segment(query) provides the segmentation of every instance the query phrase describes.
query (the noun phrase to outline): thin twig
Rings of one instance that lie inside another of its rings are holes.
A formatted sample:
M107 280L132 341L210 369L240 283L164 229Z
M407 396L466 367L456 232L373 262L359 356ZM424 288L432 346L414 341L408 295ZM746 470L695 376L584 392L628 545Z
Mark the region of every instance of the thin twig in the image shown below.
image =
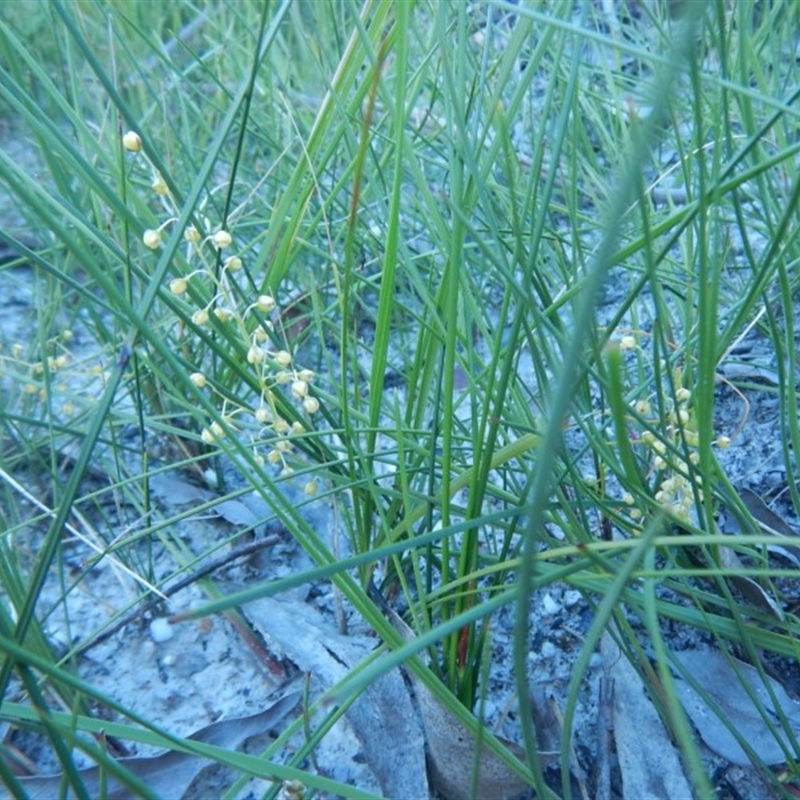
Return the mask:
M96 645L109 638L129 623L135 621L173 595L204 577L224 567L238 559L249 556L268 546L278 543L281 538L278 534L274 534L232 551L223 556L208 562L181 580L159 592L159 596L150 598L113 624L82 644L73 651L73 655L82 655Z

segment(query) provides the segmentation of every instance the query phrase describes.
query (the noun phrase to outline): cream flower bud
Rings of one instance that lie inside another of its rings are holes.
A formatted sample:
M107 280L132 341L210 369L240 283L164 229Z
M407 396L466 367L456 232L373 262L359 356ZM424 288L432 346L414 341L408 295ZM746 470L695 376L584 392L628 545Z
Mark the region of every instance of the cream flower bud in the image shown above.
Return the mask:
M259 347L255 346L251 346L248 351L247 356L247 360L249 364L255 365L259 364L264 361L265 355L263 349Z
M621 338L619 342L619 346L621 350L626 351L635 349L636 345L636 340L634 336L630 335L626 335Z
M199 232L196 227L192 226L188 226L184 232L184 240L190 243L195 244L200 241L201 236Z
M161 243L161 236L159 230L147 229L143 235L143 244L150 249L157 249Z
M276 433L283 434L287 433L290 429L290 425L287 420L280 417L274 420L273 427Z
M201 440L206 444L212 444L214 441L214 436L210 429L203 427L201 434Z
M281 453L277 449L273 449L268 454L267 458L270 464L277 464L282 461L282 457Z
M213 235L212 239L214 246L221 250L230 246L233 240L231 234L224 230L219 230Z
M680 403L684 403L688 401L691 397L691 392L688 388L680 387L676 392L675 399Z
M320 407L319 402L316 397L310 396L306 396L303 400L303 408L310 416L318 412Z
M225 430L220 423L214 421L210 427L211 432L216 439L224 438L226 434Z
M303 424L298 421L293 422L291 427L292 433L298 435L302 435L306 430Z
M186 279L182 278L174 278L169 285L170 290L173 295L179 296L185 293L188 287L188 283Z
M315 374L312 370L308 369L301 369L298 374L298 379L307 382L305 383L310 383L315 379Z
M274 298L269 295L260 295L256 303L257 308L264 313L269 313L273 311L276 304Z
M190 379L193 384L198 388L202 389L206 386L207 382L206 378L204 374L200 372L195 372L190 375Z
M292 361L292 357L290 353L284 350L282 350L275 353L274 358L278 365L284 367L288 367Z
M156 174L151 184L151 188L155 193L160 196L164 196L168 194L168 188L166 183L160 174Z
M731 443L730 437L725 435L721 435L716 440L716 444L718 448L722 449L726 449L730 447Z
M232 256L227 258L224 263L225 268L229 271L237 271L241 269L243 265L241 258L237 256Z
M311 498L315 497L318 491L318 484L316 480L311 480L305 485L304 489L304 493L307 497Z
M270 420L270 413L268 408L264 406L260 406L255 410L254 415L257 422L263 425L267 424Z
M226 308L218 306L214 309L214 313L217 319L222 322L226 322L230 316L230 312Z
M307 396L308 392L308 385L305 381L297 380L292 383L291 388L292 393L296 399L302 399Z
M127 131L122 138L122 142L125 149L131 152L140 152L142 145L142 140L138 133L131 131Z
M209 315L207 309L199 309L194 312L191 319L194 324L198 326L202 326L206 324L209 319Z

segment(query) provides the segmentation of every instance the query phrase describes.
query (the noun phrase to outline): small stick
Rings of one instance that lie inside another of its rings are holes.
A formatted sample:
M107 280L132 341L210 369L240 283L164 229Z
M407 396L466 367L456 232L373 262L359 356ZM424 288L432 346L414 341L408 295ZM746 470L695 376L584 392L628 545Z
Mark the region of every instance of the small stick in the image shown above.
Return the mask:
M611 800L611 754L613 746L614 713L613 708L614 682L613 678L601 677L599 685L599 701L597 723L597 763L598 767L596 793L597 800Z

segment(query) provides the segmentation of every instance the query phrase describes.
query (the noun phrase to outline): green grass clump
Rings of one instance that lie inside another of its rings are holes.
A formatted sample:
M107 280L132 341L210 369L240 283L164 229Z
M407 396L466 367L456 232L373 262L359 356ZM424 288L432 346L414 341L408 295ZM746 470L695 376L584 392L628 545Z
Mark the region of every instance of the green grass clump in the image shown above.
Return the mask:
M364 3L50 3L9 5L0 18L0 107L39 164L33 172L0 149L0 174L25 229L0 228L0 241L15 258L0 267L0 281L34 286L35 311L0 349L0 589L0 689L22 688L28 703L4 706L5 718L45 732L75 793L81 789L70 747L108 766L111 760L84 737L95 700L136 722L147 741L175 747L174 738L77 679L43 633L43 590L58 576L64 609L81 580L64 577L62 531L76 514L92 516L96 565L112 559L137 576L143 599L198 563L181 542L180 515L156 506L152 486L167 467L195 470L230 500L244 487L259 493L315 564L314 569L224 597L207 581L207 615L301 584L326 580L393 653L349 677L335 694L344 703L392 665L405 661L454 715L482 735L543 796L549 797L529 716L521 713L527 765L507 753L475 717L486 699L491 615L508 605L515 609L514 662L520 708L528 708L527 662L531 597L556 581L578 587L596 614L576 665L565 708L562 774L568 796L573 713L600 635L611 628L653 692L700 796L711 793L692 732L675 694L661 619L674 619L751 654L759 650L796 658L797 621L792 614L772 615L737 593L731 577L749 577L770 594L773 569L760 551L769 534L736 541L742 569L726 563L716 520L723 505L747 532L760 530L720 464L739 431L722 429L715 414L719 370L751 329L772 342L777 355L782 455L789 475L799 446L794 350L798 196L794 4L689 4L682 17L667 4L532 5L368 1ZM368 594L373 583L404 597L417 639L405 643ZM325 503L345 531L339 547L309 521L308 510ZM18 487L33 475L45 506L33 522ZM16 541L34 523L39 541L28 557L18 558ZM657 669L649 665L628 614L640 616ZM176 562L166 579L153 562L158 543ZM252 775L252 761L216 751L214 757ZM11 792L23 790L2 758L0 772ZM301 776L309 788L331 789L308 768ZM93 470L108 476L101 490L84 488ZM275 779L298 776L267 760ZM74 715L49 713L55 697ZM800 498L792 481L787 492L796 511Z

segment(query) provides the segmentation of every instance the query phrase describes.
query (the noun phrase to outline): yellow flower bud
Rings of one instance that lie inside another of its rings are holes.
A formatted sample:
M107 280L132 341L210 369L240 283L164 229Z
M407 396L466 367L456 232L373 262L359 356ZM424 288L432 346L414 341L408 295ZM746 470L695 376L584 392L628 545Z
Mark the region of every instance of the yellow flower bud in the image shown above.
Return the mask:
M190 379L193 384L198 388L202 389L206 386L207 382L206 378L204 374L200 372L195 372L190 375Z
M219 422L213 421L210 427L212 435L217 439L221 439L225 437L226 434L225 430Z
M264 361L265 355L263 349L259 347L255 346L251 346L248 351L247 356L247 360L249 364L255 365L259 364Z
M269 313L274 310L276 304L274 298L268 295L260 295L256 303L256 305L261 312L265 313Z
M229 319L230 313L228 310L222 307L217 307L213 310L215 315L221 322L225 322Z
M128 131L123 135L122 142L125 149L131 152L140 152L142 145L142 140L138 133L132 131Z
M319 401L315 397L311 396L306 396L303 401L303 408L310 416L318 412L320 407Z
M277 449L273 449L268 454L267 458L270 464L277 464L281 462L282 458L281 453Z
M214 246L221 250L229 247L232 243L232 236L226 230L219 230L213 235L212 239Z
M302 435L306 430L302 423L296 421L293 422L291 427L292 433L298 435Z
M188 283L186 279L182 278L174 278L169 285L170 290L173 295L179 296L185 293L188 287Z
M288 367L292 361L292 357L290 353L284 350L280 350L274 355L274 359L280 366L284 367Z
M721 449L726 449L730 447L731 441L729 437L725 435L721 435L716 440L716 445Z
M195 244L200 241L201 236L198 230L193 226L188 226L184 232L184 240L190 243Z
M304 489L304 493L307 497L312 498L317 495L318 489L318 484L316 480L311 480L305 485Z
M231 256L226 259L224 263L225 268L229 271L237 271L241 269L243 265L241 258L237 256Z
M208 311L205 309L199 309L194 312L191 319L194 324L198 326L202 326L208 323L209 317Z
M157 249L161 243L161 236L158 230L149 229L144 232L143 239L143 244L150 249Z
M151 188L156 194L160 196L164 196L168 194L168 188L166 183L160 174L156 174L151 184Z
M619 346L622 351L627 351L635 349L636 345L636 340L634 336L630 335L626 335L620 339Z

